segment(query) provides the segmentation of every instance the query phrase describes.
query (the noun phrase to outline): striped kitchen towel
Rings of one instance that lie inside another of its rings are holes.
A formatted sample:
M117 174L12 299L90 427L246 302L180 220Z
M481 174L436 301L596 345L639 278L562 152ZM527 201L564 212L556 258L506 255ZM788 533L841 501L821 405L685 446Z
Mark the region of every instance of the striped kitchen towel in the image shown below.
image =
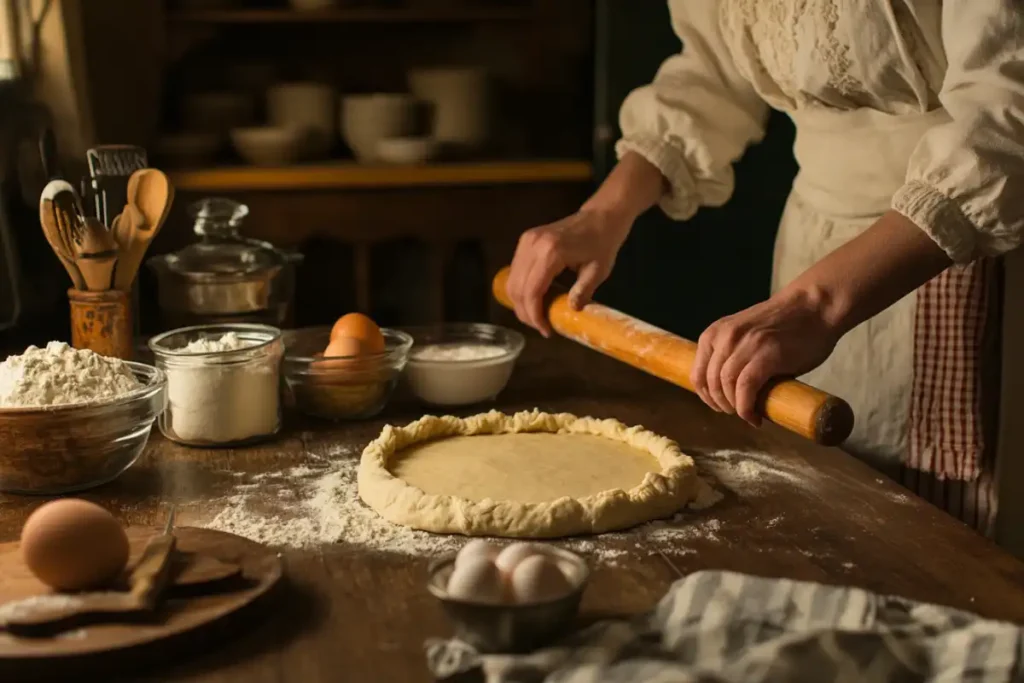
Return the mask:
M432 672L439 680L476 670L487 683L621 683L742 682L937 681L968 681L980 683L1024 681L1024 631L1015 624L986 620L958 610L873 594L860 589L757 577L722 571L700 571L676 582L652 613L631 621L604 621L577 632L549 648L525 655L481 655L459 640L434 640L427 643L427 661Z

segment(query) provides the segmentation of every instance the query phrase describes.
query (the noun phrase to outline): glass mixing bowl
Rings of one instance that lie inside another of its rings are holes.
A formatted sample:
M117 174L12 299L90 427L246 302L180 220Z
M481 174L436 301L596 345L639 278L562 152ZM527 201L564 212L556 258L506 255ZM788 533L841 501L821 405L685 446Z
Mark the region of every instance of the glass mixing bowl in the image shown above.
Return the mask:
M303 414L330 420L355 420L373 418L385 407L404 369L413 340L404 332L385 328L381 329L385 342L385 352L373 355L323 358L322 352L330 341L330 327L291 331L285 334L285 357L283 369L287 401Z
M155 420L165 410L167 399L167 382L165 373L157 368L139 363L127 362L128 366L143 386L129 394L109 402L48 407L0 408L0 491L5 493L55 495L71 493L95 487L113 480L130 467L142 454Z

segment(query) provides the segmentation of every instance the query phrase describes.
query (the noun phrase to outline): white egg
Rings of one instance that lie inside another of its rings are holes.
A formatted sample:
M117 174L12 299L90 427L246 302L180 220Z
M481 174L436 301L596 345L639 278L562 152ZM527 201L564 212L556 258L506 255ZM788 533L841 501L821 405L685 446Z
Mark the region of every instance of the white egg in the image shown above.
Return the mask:
M510 545L501 550L494 561L499 570L507 577L510 577L515 568L526 558L540 554L544 552L542 548L536 544L519 542Z
M486 541L482 539L474 539L463 546L457 554L454 565L457 568L471 558L480 557L484 557L493 562L499 553L499 549Z
M572 584L558 565L556 561L545 555L535 555L525 559L517 565L512 573L509 581L511 593L516 603L525 604L549 601L564 596L572 590Z
M470 602L494 604L505 602L505 585L501 574L493 562L489 558L477 556L468 558L458 566L454 568L447 584L448 595L453 598Z

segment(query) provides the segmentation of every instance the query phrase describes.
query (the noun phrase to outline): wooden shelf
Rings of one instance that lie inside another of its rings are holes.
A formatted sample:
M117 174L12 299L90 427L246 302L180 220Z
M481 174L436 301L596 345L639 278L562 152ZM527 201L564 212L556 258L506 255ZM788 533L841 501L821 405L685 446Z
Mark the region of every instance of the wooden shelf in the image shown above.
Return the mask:
M591 162L582 160L535 160L519 161L436 164L421 166L371 166L351 162L271 168L246 166L174 171L167 171L177 190L198 192L221 191L265 191L331 189L362 189L437 186L457 186L591 181L593 174Z
M182 11L172 12L168 16L171 21L181 23L226 24L291 23L425 23L503 21L520 21L529 19L534 15L531 7L469 7L456 9L390 9L357 8L316 11L299 11L288 9L267 9L200 11Z

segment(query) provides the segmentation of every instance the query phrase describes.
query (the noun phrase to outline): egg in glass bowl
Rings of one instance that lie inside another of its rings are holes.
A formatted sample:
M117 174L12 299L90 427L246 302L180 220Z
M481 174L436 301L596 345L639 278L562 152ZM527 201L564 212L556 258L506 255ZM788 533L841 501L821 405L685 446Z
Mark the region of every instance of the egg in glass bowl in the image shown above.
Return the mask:
M413 338L401 331L367 325L365 320L358 319L360 327L355 336L332 334L332 327L322 327L288 331L284 334L285 352L283 372L286 403L303 414L329 420L354 420L367 419L378 415L387 404L405 367Z

